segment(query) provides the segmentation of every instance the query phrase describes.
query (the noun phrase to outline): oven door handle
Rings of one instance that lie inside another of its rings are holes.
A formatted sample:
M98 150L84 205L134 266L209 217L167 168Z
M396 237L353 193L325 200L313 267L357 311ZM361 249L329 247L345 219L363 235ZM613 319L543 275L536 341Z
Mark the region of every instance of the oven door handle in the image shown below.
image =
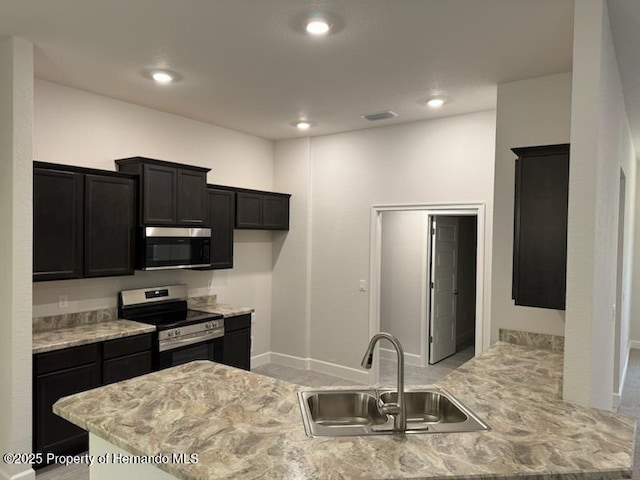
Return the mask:
M159 352L171 350L185 346L201 343L217 338L224 337L224 327L220 328L214 329L204 333L200 333L194 336L186 336L186 338L182 338L167 340L163 340L159 342Z

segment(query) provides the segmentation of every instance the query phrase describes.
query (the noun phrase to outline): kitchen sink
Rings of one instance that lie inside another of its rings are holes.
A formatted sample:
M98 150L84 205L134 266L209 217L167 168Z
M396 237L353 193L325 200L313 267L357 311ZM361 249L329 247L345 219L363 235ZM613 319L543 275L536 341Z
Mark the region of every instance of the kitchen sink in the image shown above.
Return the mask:
M383 405L397 402L397 391L385 389L359 389L355 390L324 390L302 391L298 394L305 430L308 436L341 436L396 434L404 432L394 429L394 418L382 411ZM407 428L405 433L446 433L488 430L488 426L444 389L437 388L410 390L405 391L405 406L407 418Z

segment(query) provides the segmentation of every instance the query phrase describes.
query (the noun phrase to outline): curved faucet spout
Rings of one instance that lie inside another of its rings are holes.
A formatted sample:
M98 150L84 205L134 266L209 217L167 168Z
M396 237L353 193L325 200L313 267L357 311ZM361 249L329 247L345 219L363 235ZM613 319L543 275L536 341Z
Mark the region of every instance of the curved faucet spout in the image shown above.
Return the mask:
M397 405L388 405L382 409L394 416L394 430L406 431L406 415L404 385L404 356L403 349L398 339L394 336L385 332L381 332L374 335L371 339L361 363L363 368L370 369L372 364L374 348L378 341L385 339L391 342L397 353Z

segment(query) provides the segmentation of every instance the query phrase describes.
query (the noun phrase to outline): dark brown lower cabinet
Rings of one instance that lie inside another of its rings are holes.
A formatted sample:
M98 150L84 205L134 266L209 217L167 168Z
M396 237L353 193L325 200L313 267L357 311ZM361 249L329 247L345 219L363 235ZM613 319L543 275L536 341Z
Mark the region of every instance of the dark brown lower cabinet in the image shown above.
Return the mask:
M104 385L128 379L148 373L152 372L152 353L151 349L152 341L152 334L145 334L126 338L107 341L103 345L102 384Z
M249 371L250 367L251 333L251 315L247 314L236 317L225 318L225 334L223 338L223 359L222 363Z
M78 454L88 449L88 433L53 413L52 406L60 398L111 383L152 372L152 353L151 348L152 334L143 334L109 341L38 354L34 355L33 448L34 453L43 453L45 458L47 453L62 455ZM44 467L45 462L34 467Z
M47 453L66 454L73 454L88 450L88 436L87 432L54 414L52 410L53 404L62 397L70 395L100 386L99 350L97 344L89 345L36 355L34 362L34 400L33 404L34 434L34 452L42 452L45 458ZM35 467L45 466L42 464Z

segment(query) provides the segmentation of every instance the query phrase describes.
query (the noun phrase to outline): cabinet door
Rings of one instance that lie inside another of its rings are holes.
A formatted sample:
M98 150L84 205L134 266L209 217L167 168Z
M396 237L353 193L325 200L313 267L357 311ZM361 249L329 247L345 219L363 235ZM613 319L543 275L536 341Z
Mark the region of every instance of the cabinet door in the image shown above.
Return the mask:
M177 169L177 223L181 225L202 227L208 225L208 205L206 181L206 173L188 169Z
M237 192L236 197L236 228L257 229L262 228L262 195L258 193L241 192Z
M134 180L107 176L85 175L85 234L84 277L90 277L124 275L133 275L134 220L135 188Z
M520 157L516 162L513 275L512 295L516 305L529 306L564 310L565 306L567 229L569 164L569 145L558 145L556 146L523 148L512 150Z
M227 365L247 370L250 370L250 358L251 338L250 329L244 329L227 333L226 332L223 338L223 363Z
M142 220L145 225L175 225L177 216L176 206L177 190L177 169L175 168L152 164L144 164L142 182Z
M33 192L33 281L78 278L82 277L83 261L83 174L35 168L33 176L34 180Z
M118 357L103 361L103 383L104 385L124 380L152 372L152 355L151 350L121 357Z
M211 263L212 269L216 269L233 268L233 262L235 207L235 193L231 191L215 189L210 189L208 192L209 199L210 219L212 231L211 252Z
M274 230L289 230L289 197L282 195L273 195L263 194L263 213L262 217L263 221L263 228Z
M88 436L87 432L54 414L52 410L53 404L62 397L97 387L100 383L100 372L97 363L93 363L37 376L35 380L34 423L35 436L34 441L34 452L53 452L59 454L71 454L86 451L88 447Z

